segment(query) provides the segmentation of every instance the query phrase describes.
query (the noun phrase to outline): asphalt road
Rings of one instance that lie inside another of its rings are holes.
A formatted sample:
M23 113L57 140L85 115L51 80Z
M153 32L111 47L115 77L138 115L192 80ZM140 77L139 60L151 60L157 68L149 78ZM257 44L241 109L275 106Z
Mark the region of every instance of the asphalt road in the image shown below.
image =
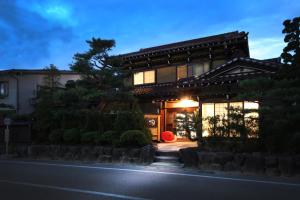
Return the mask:
M167 168L159 170L155 168L138 166L126 166L95 164L86 164L70 162L48 162L26 161L8 161L2 160L0 163L0 200L46 200L50 199L57 200L61 199L65 200L116 199L182 199L186 200L195 199L228 199L232 200L237 199L241 200L274 199L300 199L300 183L296 180L279 178L275 179L265 178L258 178L239 176L228 176L180 170L171 170Z

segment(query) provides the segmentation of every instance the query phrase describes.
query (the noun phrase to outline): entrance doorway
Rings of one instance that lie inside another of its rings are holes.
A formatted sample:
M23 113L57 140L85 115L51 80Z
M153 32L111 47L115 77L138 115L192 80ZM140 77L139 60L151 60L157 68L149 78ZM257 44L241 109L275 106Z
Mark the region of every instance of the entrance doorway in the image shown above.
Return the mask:
M196 139L196 132L194 131L187 131L187 129L191 130L192 118L194 114L195 110L196 112L198 108L198 102L191 100L179 100L177 101L171 101L165 102L165 110L166 108L165 117L165 129L166 131L170 131L176 134L178 140L181 141L188 141L191 139Z

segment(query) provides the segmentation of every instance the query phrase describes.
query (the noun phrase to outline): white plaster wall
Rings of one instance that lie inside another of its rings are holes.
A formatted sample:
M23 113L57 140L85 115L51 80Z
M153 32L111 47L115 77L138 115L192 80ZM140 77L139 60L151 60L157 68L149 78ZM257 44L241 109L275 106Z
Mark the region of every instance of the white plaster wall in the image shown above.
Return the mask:
M34 105L32 105L31 100L32 99L36 97L37 90L39 85L44 85L45 81L44 80L46 75L44 74L22 74L24 75L19 75L17 76L19 80L19 114L28 114L33 112L34 110ZM16 82L17 81L12 78L6 77L0 77L0 81L9 80L9 96L3 99L0 99L0 102L3 103L13 105L16 109L17 105L17 86ZM61 74L59 80L63 87L67 81L70 80L76 80L80 79L80 75L70 74Z
M13 106L16 107L17 103L17 97L16 99L17 89L17 81L13 78L11 76L5 75L0 75L0 79L1 83L3 81L8 82L9 87L8 90L8 96L6 97L0 98L0 103L8 104Z

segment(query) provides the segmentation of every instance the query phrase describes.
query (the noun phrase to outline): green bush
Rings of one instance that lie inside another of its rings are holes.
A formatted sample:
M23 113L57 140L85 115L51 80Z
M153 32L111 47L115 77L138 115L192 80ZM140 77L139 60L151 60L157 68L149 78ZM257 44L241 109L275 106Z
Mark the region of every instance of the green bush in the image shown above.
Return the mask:
M122 133L122 134L120 138L120 144L121 146L130 147L141 147L146 145L150 143L150 141L149 139L143 131L137 130L129 130Z
M117 132L121 133L128 130L144 130L146 126L146 121L145 121L143 113L139 111L122 111L124 112L119 112L116 117L114 124L114 128Z
M152 134L150 130L151 129L145 128L141 131L143 131L147 139L147 140L152 141Z
M119 140L119 137L117 132L112 130L110 130L105 132L101 135L102 136L96 138L97 143L103 145L111 145L115 142L113 141Z
M68 144L79 144L80 142L81 137L81 133L79 129L75 129L75 128L73 129L69 129L65 130L65 132L63 134L63 141Z
M63 137L63 130L61 129L56 129L52 131L49 136L49 140L51 144L58 144L62 143Z
M81 135L81 143L84 144L94 144L96 143L96 139L99 137L100 133L97 131L92 131L90 132L86 132Z

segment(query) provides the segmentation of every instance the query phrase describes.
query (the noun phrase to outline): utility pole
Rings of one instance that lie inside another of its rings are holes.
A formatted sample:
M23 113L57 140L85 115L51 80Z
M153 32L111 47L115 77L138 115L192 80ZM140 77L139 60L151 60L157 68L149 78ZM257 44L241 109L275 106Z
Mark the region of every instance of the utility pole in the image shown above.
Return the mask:
M6 125L6 128L4 132L4 137L6 148L6 156L10 155L9 154L9 147L10 133L9 126L11 125L12 121L10 118L6 117L4 120L4 125Z

